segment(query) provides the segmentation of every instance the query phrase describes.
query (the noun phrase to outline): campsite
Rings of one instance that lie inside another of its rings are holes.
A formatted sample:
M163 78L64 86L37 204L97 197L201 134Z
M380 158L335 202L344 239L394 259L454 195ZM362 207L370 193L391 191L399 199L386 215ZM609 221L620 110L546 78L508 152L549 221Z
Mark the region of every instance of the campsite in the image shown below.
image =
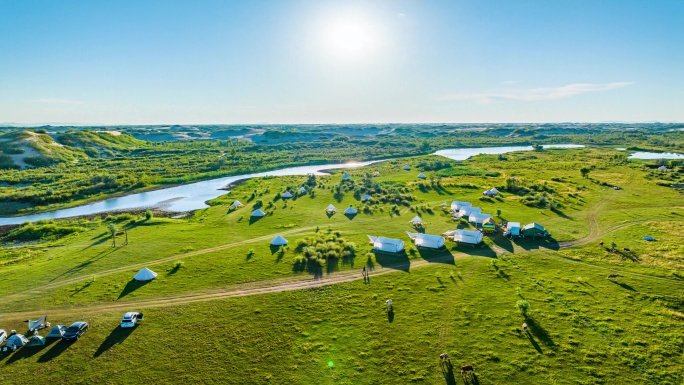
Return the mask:
M44 244L5 248L1 270L0 328L25 330L25 318L49 313L52 320L74 314L90 324L90 331L75 345L51 344L0 356L0 366L15 373L18 383L30 382L30 372L41 369L46 380L59 381L66 367L78 367L81 381L107 382L108 373L128 368L121 382L133 382L142 377L189 382L230 377L227 383L385 383L408 382L443 383L437 356L447 350L452 361L475 366L480 382L547 383L567 378L600 382L641 383L650 376L662 383L677 382L682 349L668 343L682 338L682 254L680 193L652 182L643 161L614 161L617 151L603 148L554 149L534 154L481 155L436 171L424 168L439 157L425 156L398 159L327 175L273 177L249 180L185 218L114 216L90 220L67 220L83 229ZM120 329L121 314L132 309L144 310L146 321L135 329ZM529 202L528 196L512 192L513 188L536 190L557 204L554 209ZM126 229L129 243L112 246L109 224ZM587 160L596 166L587 179L578 170ZM193 372L178 363L200 354L205 359L192 362ZM516 306L526 300L532 310L523 316ZM191 329L202 334L176 333L170 338L169 331ZM387 299L394 301L391 316L383 306ZM491 217L497 232L483 231ZM481 193L498 185L494 198ZM529 334L517 331L523 322L530 326ZM369 280L361 280L361 267L369 270ZM515 225L521 236L504 235ZM427 179L416 179L415 170L423 170ZM150 344L164 354L147 354ZM283 191L300 192L284 200ZM644 349L659 344L667 349ZM655 242L642 240L648 234Z

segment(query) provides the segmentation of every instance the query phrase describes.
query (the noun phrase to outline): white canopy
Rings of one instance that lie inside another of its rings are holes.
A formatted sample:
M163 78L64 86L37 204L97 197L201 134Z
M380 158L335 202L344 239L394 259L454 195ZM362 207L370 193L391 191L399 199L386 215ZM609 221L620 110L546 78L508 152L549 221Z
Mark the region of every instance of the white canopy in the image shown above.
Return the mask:
M288 244L288 242L285 238L280 235L278 235L271 241L271 245L278 246L284 245Z
M257 209L253 211L251 215L253 217L264 217L266 214L262 210L258 209Z
M362 201L365 201L371 199L371 196L367 194L365 196L364 194L361 198Z
M406 165L404 165L403 168L403 170L411 170L410 166Z
M288 191L286 191L286 192L282 194L282 198L287 199L287 198L291 198L294 196Z
M417 246L429 248L438 249L444 246L444 239L442 236L434 235L419 233L413 233L407 232L408 236L415 241L415 245Z
M404 242L401 240L381 237L369 236L370 241L373 245L373 249L379 251L387 252L398 253L404 250Z
M413 224L421 224L423 223L422 219L418 216L415 216L410 222Z
M424 179L426 179L426 177L424 173L419 173L421 174L418 174L417 178Z
M508 222L507 225L506 229L506 233L508 233L511 235L515 236L519 236L520 232L521 226L519 222Z
M142 281L148 281L154 279L157 275L158 274L145 267L139 271L134 277L135 280Z
M469 216L475 213L481 213L481 209L477 207L467 206L463 207L462 206L459 212L459 215L463 217L464 216Z
M236 200L229 206L237 208L239 207L242 207L243 205L242 203L237 200Z
M459 230L451 231L444 233L452 236L454 241L456 242L472 244L478 244L482 242L483 236L479 231Z
M358 211L354 208L351 206L346 209L345 208L344 214L349 215L353 215L357 214Z
M307 192L307 191L304 187L300 187L298 191L298 192L303 194Z
M473 205L469 202L464 202L456 201L452 201L451 205L451 209L452 211L457 212L466 207L470 207Z
M485 220L489 218L494 218L491 214L473 213L469 216L469 222L471 223L478 224L482 224Z
M327 212L334 212L336 211L336 207L332 204L330 204L326 209Z

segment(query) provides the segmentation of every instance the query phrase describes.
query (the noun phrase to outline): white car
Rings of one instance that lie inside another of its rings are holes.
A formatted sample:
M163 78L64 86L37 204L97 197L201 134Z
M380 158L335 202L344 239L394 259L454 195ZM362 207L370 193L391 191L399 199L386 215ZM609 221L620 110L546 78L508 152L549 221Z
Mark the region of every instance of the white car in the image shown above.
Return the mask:
M132 312L127 312L123 317L120 325L122 329L123 328L130 328L135 327L138 321L144 319L142 313Z

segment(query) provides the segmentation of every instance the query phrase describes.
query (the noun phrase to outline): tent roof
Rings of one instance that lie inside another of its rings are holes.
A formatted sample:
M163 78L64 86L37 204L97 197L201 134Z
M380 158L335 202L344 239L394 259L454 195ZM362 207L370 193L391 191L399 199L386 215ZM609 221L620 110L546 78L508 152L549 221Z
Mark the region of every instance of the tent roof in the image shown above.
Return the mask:
M436 241L443 240L443 237L439 235L426 234L422 233L411 233L407 232L410 238L415 239L420 239L430 241Z
M40 346L45 345L46 342L44 337L43 337L39 335L35 335L30 337L28 342L26 345L27 347L36 346Z
M298 191L301 193L304 193L308 191L304 188L304 187L300 187Z
M28 340L24 335L20 334L14 334L16 335L12 335L5 341L5 346L10 346L13 344L18 347L24 346L28 341Z
M265 214L262 210L258 209L257 209L252 212L251 216L256 217L261 217L265 216Z
M367 200L371 198L371 196L367 194L366 194L362 196L361 199L363 201Z
M403 168L405 170L410 170L411 169L410 166L406 165L404 165Z
M417 177L423 179L427 178L426 177L424 173L419 173Z
M280 235L278 235L271 241L271 245L279 246L282 245L288 244L288 242L285 238Z
M327 206L326 211L336 211L336 207L332 204L329 204L329 206Z
M345 173L342 177L342 179L350 179L351 177L349 174Z
M236 207L243 206L243 205L239 200L235 200L231 205L231 206Z
M515 228L519 228L521 227L519 222L508 222L507 225L507 229Z
M483 224L490 224L494 225L495 223L495 222L492 216L491 216L487 218L483 221Z
M414 223L423 223L422 219L418 216L416 216L409 222Z
M531 223L526 225L523 227L523 230L534 228L535 228L538 230L545 231L545 229L542 225L535 223Z
M294 196L288 191L287 191L282 194L283 199L284 198L290 198Z
M143 267L136 275L135 273L134 279L140 281L146 281L154 279L157 275L158 274L154 272L146 267Z
M48 332L47 337L52 338L61 338L64 333L66 329L66 326L62 325L56 325L51 328L49 334Z
M356 209L350 206L346 209L345 209L344 213L347 214L356 214L359 212Z
M372 242L377 243L392 245L399 245L403 244L403 241L399 239L386 238L378 236L378 237L369 236Z

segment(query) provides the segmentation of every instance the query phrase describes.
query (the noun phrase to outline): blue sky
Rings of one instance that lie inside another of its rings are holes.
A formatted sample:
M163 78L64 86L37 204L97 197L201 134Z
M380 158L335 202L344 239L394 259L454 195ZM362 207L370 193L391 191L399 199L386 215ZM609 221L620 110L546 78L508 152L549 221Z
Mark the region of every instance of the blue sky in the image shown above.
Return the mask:
M467 122L684 121L684 0L634 1L455 1L418 0L368 1L171 1L66 1L0 0L0 122L35 123L127 124Z

